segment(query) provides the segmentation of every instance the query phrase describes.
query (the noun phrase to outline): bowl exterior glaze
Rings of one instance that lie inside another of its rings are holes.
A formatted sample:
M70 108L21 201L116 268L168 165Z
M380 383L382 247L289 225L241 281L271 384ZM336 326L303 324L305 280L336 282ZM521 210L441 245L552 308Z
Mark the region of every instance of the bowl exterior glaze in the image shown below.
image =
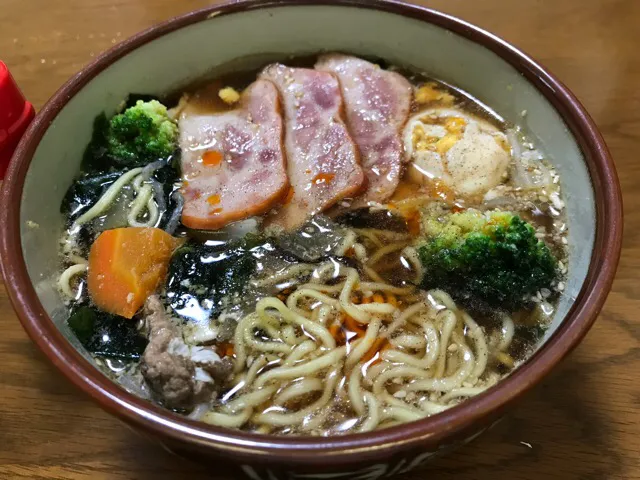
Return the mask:
M622 233L622 201L614 166L601 135L582 106L563 84L521 52L494 36L460 20L426 9L385 0L244 0L191 13L142 32L108 51L64 85L38 115L18 147L4 184L0 214L0 250L2 269L9 296L25 329L42 351L71 381L133 429L175 453L211 464L216 470L229 467L254 479L374 479L405 472L476 437L493 423L576 346L594 321L610 289L620 253ZM99 111L113 112L128 92L164 93L210 73L219 74L296 54L307 54L327 49L383 58L393 63L412 67L459 86L493 108L508 121L523 124L544 143L563 180L570 230L570 271L566 292L544 341L528 361L497 386L441 414L423 420L370 433L327 438L273 437L223 429L191 421L131 395L101 374L65 326L66 310L52 284L58 268L57 237L63 226L57 206L78 170L83 149L90 137L92 120Z

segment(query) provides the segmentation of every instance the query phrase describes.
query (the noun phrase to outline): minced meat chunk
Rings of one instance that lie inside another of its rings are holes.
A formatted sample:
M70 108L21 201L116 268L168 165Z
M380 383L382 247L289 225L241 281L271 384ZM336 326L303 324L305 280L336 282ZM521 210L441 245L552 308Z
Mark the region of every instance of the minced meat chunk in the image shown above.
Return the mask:
M231 361L226 360L222 361L215 351L209 347L190 346L185 343L178 328L169 318L161 301L156 295L147 300L145 307L145 321L148 332L149 343L144 352L141 363L141 373L160 402L169 408L187 409L215 394L217 384L224 380L232 371Z

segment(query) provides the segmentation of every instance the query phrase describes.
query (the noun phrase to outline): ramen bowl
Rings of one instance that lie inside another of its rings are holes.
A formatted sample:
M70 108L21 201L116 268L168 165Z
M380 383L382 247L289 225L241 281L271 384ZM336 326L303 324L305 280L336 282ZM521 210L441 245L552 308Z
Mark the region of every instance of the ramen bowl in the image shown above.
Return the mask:
M154 27L127 40L107 52L67 82L43 108L23 138L15 154L2 193L0 252L5 283L18 316L31 338L60 371L104 408L140 433L171 451L200 461L239 470L253 479L332 478L373 479L403 473L472 439L492 425L579 343L598 315L612 283L621 248L622 202L614 165L600 133L580 103L560 81L520 51L495 36L465 22L434 11L397 2L353 0L288 0L280 1L240 1L196 11ZM66 309L54 284L59 265L57 237L64 227L58 205L78 171L83 151L91 136L92 120L98 112L113 113L128 93L164 94L203 77L262 64L270 60L312 54L321 51L343 51L367 57L375 57L425 73L463 89L513 123L523 124L530 133L540 139L562 180L569 233L569 275L550 327L530 358L498 385L442 413L417 421L368 433L323 437L261 435L211 426L191 420L129 394L102 374L65 325Z

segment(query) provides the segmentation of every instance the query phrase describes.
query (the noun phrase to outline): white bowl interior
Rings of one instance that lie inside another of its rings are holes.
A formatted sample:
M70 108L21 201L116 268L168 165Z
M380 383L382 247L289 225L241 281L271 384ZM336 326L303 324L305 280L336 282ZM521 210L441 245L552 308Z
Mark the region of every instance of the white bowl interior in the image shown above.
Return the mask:
M561 177L569 226L569 280L545 339L558 327L580 290L586 275L593 246L595 227L595 209L592 183L581 153L574 138L555 109L516 69L488 49L440 27L395 14L362 8L339 6L288 6L261 9L235 14L216 16L173 32L146 44L117 61L90 81L59 113L37 148L26 178L21 205L21 231L23 251L30 277L47 312L70 340L79 346L64 324L66 309L55 287L55 280L58 267L58 234L62 232L63 220L58 208L63 196L78 171L84 149L90 138L93 118L103 110L111 114L129 93L164 93L232 64L264 62L267 57L283 58L289 55L309 54L324 50L336 50L383 58L394 64L411 66L463 89L490 106L506 120L523 125L528 133L536 137L555 165ZM524 120L521 115L523 109L528 112Z

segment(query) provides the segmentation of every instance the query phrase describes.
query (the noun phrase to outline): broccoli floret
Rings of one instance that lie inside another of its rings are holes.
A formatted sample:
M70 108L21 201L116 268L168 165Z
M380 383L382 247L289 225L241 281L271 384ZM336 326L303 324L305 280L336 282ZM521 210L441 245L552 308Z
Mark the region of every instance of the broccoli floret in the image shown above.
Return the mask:
M512 312L529 305L531 296L543 288L551 288L558 275L557 261L546 244L535 237L535 228L515 214L497 211L482 213L471 209L464 212L447 214L444 218L428 218L423 225L427 240L417 248L425 271L422 288L441 288L465 305L482 310L501 309Z
M177 145L178 127L168 115L166 107L155 99L147 102L138 100L134 106L127 109L122 113L111 118L106 135L108 154L123 165L132 166L141 166L153 160L167 157L172 154Z

